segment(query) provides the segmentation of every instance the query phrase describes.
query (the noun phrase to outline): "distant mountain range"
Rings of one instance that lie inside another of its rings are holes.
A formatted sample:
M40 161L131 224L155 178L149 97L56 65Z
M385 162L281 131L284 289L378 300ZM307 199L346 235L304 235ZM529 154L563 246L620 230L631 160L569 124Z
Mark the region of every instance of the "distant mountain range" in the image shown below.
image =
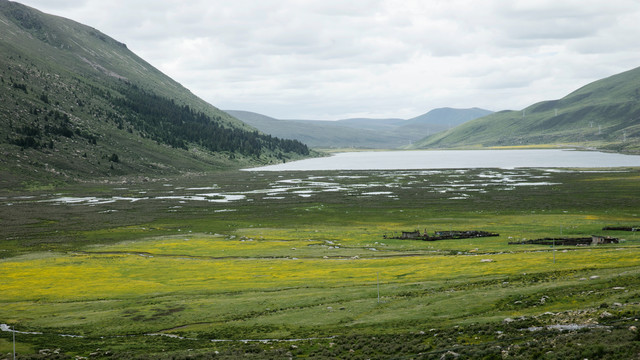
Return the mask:
M224 110L229 114L260 130L265 133L284 138L296 139L314 148L399 148L408 146L413 142L421 139L429 135L449 129L466 122L492 113L491 111L477 108L465 109L439 108L417 117L406 120L397 118L382 119L354 118L334 121L320 120L282 120L251 112L236 110Z
M509 146L551 144L571 144L595 147L600 149L631 153L640 153L640 67L589 84L557 100L539 102L519 111L503 111L465 123L455 128L439 134L435 134L413 144L413 148L443 148L481 146Z
M310 155L307 146L295 140L283 140L262 133L210 105L130 51L126 46L95 29L64 18L46 14L15 2L0 0L0 152L0 186L11 186L32 181L39 183L125 175L165 175L272 163Z

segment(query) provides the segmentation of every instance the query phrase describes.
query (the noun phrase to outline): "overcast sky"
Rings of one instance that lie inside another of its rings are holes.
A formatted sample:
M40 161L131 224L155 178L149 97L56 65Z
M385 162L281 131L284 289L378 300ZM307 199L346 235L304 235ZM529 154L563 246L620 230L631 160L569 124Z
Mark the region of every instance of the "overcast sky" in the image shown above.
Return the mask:
M217 108L253 111L281 119L336 119L354 117L389 117L410 118L439 107L479 107L491 110L520 109L539 101L559 98L592 81L640 66L640 0L266 0L18 0L23 4L91 26L124 43L134 52Z

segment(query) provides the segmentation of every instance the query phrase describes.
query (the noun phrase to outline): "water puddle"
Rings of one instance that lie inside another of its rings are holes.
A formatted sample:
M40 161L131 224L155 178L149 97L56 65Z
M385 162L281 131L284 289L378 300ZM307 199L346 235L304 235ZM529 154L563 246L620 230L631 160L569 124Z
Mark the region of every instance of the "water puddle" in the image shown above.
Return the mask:
M17 334L24 334L37 335L41 335L44 333L40 332L31 332L17 331L13 329L11 329L11 327L6 324L0 324L0 331L7 332L14 332Z
M183 204L190 202L227 203L247 201L275 201L289 199L312 198L320 194L343 193L350 196L377 197L391 199L400 199L402 190L418 190L442 194L451 200L464 200L486 192L489 187L493 191L511 191L519 187L538 187L559 185L558 182L549 181L553 176L551 171L530 169L502 170L483 169L478 171L466 169L444 170L385 170L369 171L364 174L351 174L339 173L328 175L319 175L292 173L285 175L279 175L265 185L251 189L238 191L225 191L224 187L216 184L206 186L178 187L168 183L162 185L162 190L116 188L123 192L123 196L67 196L63 194L46 194L39 196L5 197L0 200L6 206L18 204L22 202L40 202L54 205L87 206L109 205L118 202L136 203L142 201L159 201Z

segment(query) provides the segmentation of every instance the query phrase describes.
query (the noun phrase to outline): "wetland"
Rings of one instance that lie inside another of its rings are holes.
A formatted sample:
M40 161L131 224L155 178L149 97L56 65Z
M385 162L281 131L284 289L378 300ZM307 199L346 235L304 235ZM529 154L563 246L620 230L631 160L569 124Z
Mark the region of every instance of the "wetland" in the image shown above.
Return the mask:
M637 328L640 315L640 233L602 229L607 226L639 225L640 169L623 167L590 169L503 168L371 170L237 171L159 179L80 184L41 191L0 193L0 213L4 232L0 252L0 355L11 352L11 329L15 329L20 358L38 358L45 349L52 358L256 358L310 357L323 358L461 358L626 358L639 352ZM384 239L384 234L413 229L443 230L470 229L500 233L497 237L443 240L431 242ZM595 235L620 237L620 243L591 246L508 245L509 241L564 236Z

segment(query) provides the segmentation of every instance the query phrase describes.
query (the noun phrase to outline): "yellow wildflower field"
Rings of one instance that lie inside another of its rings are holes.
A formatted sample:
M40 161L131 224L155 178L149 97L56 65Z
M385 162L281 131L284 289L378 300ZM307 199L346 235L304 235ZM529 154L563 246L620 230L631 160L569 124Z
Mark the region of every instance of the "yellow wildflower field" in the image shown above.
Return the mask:
M377 275L385 283L408 283L434 280L438 281L492 275L515 275L553 270L585 269L635 266L640 256L640 248L620 249L609 247L555 251L555 264L552 251L540 251L471 255L442 255L370 256L366 258L237 258L184 256L201 246L206 254L222 254L239 243L205 238L180 242L176 239L151 241L148 248L144 247L145 242L127 243L104 247L105 252L57 254L51 253L12 258L0 261L0 288L4 301L60 301L118 299L161 294L182 293L212 294L225 292L306 287L325 287L358 285L376 282ZM250 254L265 253L282 246L279 242L264 241L240 243L250 248ZM163 253L159 257L148 253ZM287 241L287 249L293 245Z

